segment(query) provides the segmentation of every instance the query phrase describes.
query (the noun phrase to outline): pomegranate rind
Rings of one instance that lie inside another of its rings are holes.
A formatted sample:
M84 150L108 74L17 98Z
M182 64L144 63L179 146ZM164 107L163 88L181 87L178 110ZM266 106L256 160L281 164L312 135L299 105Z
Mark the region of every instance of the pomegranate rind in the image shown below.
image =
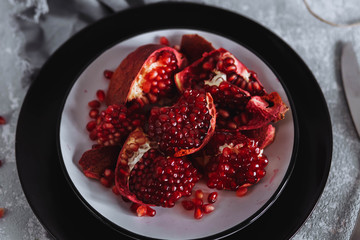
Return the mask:
M188 60L190 64L195 61L201 58L204 53L212 51L216 49L212 46L212 43L208 41L204 38L200 36L197 34L186 34L182 36L180 47L180 52L181 52L185 55Z
M131 201L135 203L142 204L146 204L136 198L136 195L129 190L129 180L131 171L135 165L141 158L146 149L150 149L150 142L146 135L141 128L137 128L132 132L130 133L123 146L118 156L116 165L115 174L115 185L119 193L123 196L127 198ZM145 149L142 154L135 154L139 148ZM137 147L132 146L136 143ZM140 142L139 139L143 139Z
M113 146L106 146L92 149L85 151L79 161L79 165L81 166L83 172L87 177L95 179L100 180L101 176L106 169L114 169L116 164L117 158L121 148L120 146L115 145Z
M275 137L276 128L272 125L270 124L263 127L251 130L245 130L241 131L241 133L248 137L257 141L258 141L258 145L259 147L264 149L268 146L274 141Z
M189 155L194 153L200 150L201 149L209 142L215 131L216 121L216 108L214 102L213 104L213 99L210 93L206 93L206 98L207 106L209 110L209 114L210 114L212 118L210 120L210 126L208 130L205 138L200 146L196 148L186 149L181 149L177 151L174 153L174 157L179 157Z
M110 80L110 81L106 96L106 105L116 104L120 104L125 103L132 100L136 97L140 98L143 93L142 92L138 85L140 80L139 76L147 73L148 66L156 60L156 55L163 51L168 51L175 55L177 61L177 65L180 70L188 63L185 57L175 49L170 47L158 44L148 44L139 47L134 51L129 54L120 64L114 72Z

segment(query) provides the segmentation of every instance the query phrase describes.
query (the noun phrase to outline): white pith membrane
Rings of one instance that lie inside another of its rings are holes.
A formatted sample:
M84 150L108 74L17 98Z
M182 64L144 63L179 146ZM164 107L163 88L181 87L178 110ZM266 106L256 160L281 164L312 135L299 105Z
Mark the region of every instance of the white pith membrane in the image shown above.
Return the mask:
M141 145L140 144L138 151L135 151L133 156L128 160L129 172L130 173L136 164L138 162L139 162L144 154L145 153L152 148L149 142L147 142Z
M222 72L215 69L211 71L216 75L214 77L208 80L205 80L204 83L205 85L212 86L219 86L222 82L227 81L227 77L225 73Z

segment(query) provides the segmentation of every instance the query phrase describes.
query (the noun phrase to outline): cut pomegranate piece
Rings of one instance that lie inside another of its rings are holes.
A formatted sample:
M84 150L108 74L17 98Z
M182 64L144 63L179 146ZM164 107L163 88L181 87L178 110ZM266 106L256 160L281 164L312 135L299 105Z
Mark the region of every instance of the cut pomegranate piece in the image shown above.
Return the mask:
M245 106L239 105L239 109L234 109L223 107L221 106L217 109L219 113L217 119L217 124L216 128L226 130L248 130L261 128L266 126L272 122L276 122L284 118L285 114L288 110L288 107L284 104L282 100L278 93L274 92L273 93L267 94L263 96L252 96L248 101Z
M206 166L206 174L208 177L207 185L211 188L233 190L237 190L238 188L248 186L257 183L260 179L264 177L266 173L264 169L268 163L267 157L263 154L263 150L259 148L256 141L249 139L239 132L233 133L217 132L207 146L205 150L208 155L208 162Z
M94 178L100 180L103 174L106 169L115 169L116 162L120 151L120 146L108 146L106 147L101 147L88 150L84 153L79 161L79 165L80 165L85 175L90 178Z
M153 103L158 101L160 97L169 96L175 89L172 78L175 73L185 66L187 60L178 51L173 48L158 44L148 44L138 48L124 59L112 75L108 89L106 100L107 105L116 104L122 104L128 102L136 101L142 106L148 103Z
M196 61L175 75L175 81L176 85L180 91L184 91L187 88L193 88L197 85L203 86L204 82L212 78L219 73L223 73L226 78L226 80L248 92L252 95L262 95L266 93L264 88L253 71L248 70L244 64L239 61L236 57L226 50L222 48L206 53L204 53L202 58Z
M96 127L94 127L94 124L91 120L87 125L87 129L91 131L90 134L90 138L93 140L97 140L98 144L106 146L111 145L120 145L127 137L130 132L141 125L145 119L144 115L133 112L128 109L123 105L115 104L108 106L106 110L102 111L96 121Z
M202 57L203 53L208 52L215 50L215 49L212 45L212 44L202 37L196 34L186 34L182 36L180 47L180 52L184 54L190 63L194 62Z
M145 133L140 129L136 129L130 134L123 147L119 155L118 161L115 173L115 182L120 194L126 197L133 202L141 204L146 204L167 207L173 207L176 201L183 196L187 196L191 195L192 189L199 178L196 167L195 169L190 162L184 158L167 157L154 148Z
M159 144L159 149L167 155L172 155L176 157L184 156L195 152L201 149L209 141L215 130L216 118L216 111L211 94L206 93L204 89L195 90L187 89L183 93L176 104L174 106L170 107L153 108L150 113L148 131L150 137Z

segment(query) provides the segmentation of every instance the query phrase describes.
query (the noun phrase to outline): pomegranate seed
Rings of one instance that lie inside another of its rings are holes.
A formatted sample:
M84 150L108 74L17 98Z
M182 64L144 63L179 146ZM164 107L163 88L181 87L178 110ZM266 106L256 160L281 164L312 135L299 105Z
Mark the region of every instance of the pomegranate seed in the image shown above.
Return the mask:
M97 109L91 109L89 112L90 119L91 118L96 119L97 118L99 114L99 110Z
M217 192L213 192L209 194L208 197L208 202L211 203L215 203L217 201L218 193Z
M96 93L96 95L98 99L100 102L104 102L105 98L105 92L102 90L98 90Z
M195 193L195 198L199 199L203 199L204 193L203 195L203 191L199 189L200 190L196 190Z
M110 180L114 179L114 175L115 176L113 171L110 169L105 169L104 172L104 177L105 177Z
M103 177L100 178L100 183L104 186L108 188L111 187L111 183L107 178Z
M6 121L4 117L0 116L0 125L2 125L6 124Z
M194 218L197 219L201 219L203 216L203 212L202 207L198 206L196 206L195 209L194 214Z
M160 44L168 46L170 45L169 41L166 37L162 36L161 38L160 36Z
M236 195L239 197L243 197L242 196L246 195L246 194L248 190L246 187L241 187L236 191Z
M94 109L95 108L99 108L100 106L100 102L97 100L93 100L89 102L88 105L89 107Z
M193 210L195 206L193 202L194 201L187 200L183 200L182 203L182 207L183 205L184 209L189 210Z
M113 71L109 70L104 70L104 73L103 74L106 79L111 79L112 75L113 75Z
M91 121L87 123L86 128L89 132L90 132L95 129L96 125L97 125L96 122L97 121Z
M215 209L214 205L210 204L207 204L203 205L203 212L207 214L215 210Z
M5 208L0 207L0 218L4 218L3 217L5 213Z
M156 214L156 210L148 206L147 207L147 215L151 217L154 217Z
M145 216L147 215L147 211L148 207L145 205L140 205L136 210L137 216L140 217Z
M196 198L192 199L192 200L195 206L202 206L203 204L203 200L198 198Z

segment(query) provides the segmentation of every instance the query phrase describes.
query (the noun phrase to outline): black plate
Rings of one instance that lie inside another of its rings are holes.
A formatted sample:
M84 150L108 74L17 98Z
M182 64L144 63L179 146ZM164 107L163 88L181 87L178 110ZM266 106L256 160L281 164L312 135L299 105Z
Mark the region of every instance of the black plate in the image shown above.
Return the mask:
M332 146L332 135L330 118L326 103L316 80L308 68L296 53L278 37L260 25L244 17L228 11L202 5L183 3L160 3L123 11L101 20L78 33L57 50L45 64L29 90L23 104L19 118L16 136L16 154L19 177L27 199L35 214L46 229L57 239L115 239L138 236L127 231L118 231L100 217L93 214L73 192L62 171L57 148L58 127L64 99L70 87L80 72L94 59L107 48L127 38L150 30L182 28L199 29L219 34L232 39L249 48L266 62L277 73L293 102L294 118L298 120L298 153L293 172L280 196L267 211L251 224L239 231L232 229L216 237L234 236L247 239L289 239L307 218L321 195L326 182L331 162ZM230 24L228 22L236 23L236 29Z

